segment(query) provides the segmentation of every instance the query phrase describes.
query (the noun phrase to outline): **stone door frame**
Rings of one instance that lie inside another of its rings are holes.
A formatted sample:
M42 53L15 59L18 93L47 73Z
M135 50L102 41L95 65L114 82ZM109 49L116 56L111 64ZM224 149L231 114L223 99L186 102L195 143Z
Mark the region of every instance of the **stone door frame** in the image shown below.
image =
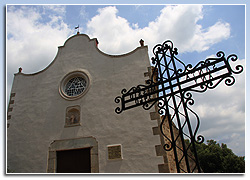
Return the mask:
M79 138L69 139L60 140L56 140L51 143L49 148L48 157L47 173L56 173L57 165L57 161L56 152L58 151L67 150L71 150L85 148L90 148L91 168L91 173L99 173L99 169L98 150L98 143L94 137L83 137Z

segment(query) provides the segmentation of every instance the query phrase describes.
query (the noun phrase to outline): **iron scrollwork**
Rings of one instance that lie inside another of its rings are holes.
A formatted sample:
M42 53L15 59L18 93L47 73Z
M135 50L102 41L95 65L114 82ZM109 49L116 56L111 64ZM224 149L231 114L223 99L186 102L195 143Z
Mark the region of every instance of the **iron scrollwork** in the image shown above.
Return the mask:
M119 114L124 111L141 105L147 111L157 103L158 111L162 118L160 126L161 133L165 138L165 145L162 147L167 151L173 150L177 172L201 172L195 145L197 143L202 143L204 139L203 135L198 135L198 131L200 124L199 116L190 108L194 103L191 92L196 92L203 93L209 89L213 89L219 85L223 80L228 87L236 83L233 74L240 74L243 70L243 66L238 65L233 69L230 64L230 62L235 62L238 58L235 54L231 54L226 59L225 52L219 51L216 55L216 57L212 57L200 62L193 67L191 64L186 65L176 57L178 54L178 49L174 47L172 41L168 40L161 44L157 44L153 49L154 58L151 59L154 66L151 77L147 82L146 85L140 85L133 87L128 90L124 89L121 92L122 95L115 98L115 102L121 104L121 106L116 108L115 112ZM170 132L165 131L165 126L169 126ZM191 140L189 144L185 143L186 139ZM189 152L192 147L193 154L191 156Z

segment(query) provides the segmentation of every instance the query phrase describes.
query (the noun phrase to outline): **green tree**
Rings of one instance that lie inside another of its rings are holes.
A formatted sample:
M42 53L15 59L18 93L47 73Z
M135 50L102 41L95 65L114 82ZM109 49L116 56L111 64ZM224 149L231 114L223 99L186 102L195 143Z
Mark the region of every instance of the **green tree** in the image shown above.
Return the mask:
M238 156L233 153L232 150L227 147L227 145L222 143L221 145L214 140L207 140L207 144L203 143L200 144L196 144L196 148L201 167L204 173L244 173L245 171L245 157L243 156Z

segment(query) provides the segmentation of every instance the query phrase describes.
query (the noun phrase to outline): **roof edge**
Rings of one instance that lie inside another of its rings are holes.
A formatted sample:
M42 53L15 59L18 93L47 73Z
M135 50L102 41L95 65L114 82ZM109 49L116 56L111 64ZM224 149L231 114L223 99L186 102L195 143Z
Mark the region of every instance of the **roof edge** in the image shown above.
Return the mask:
M116 58L118 58L130 55L134 53L140 49L142 49L146 48L148 51L148 46L146 45L137 47L133 50L127 53L121 54L116 55L108 54L100 50L96 44L98 42L97 38L94 38L90 39L90 37L88 35L84 34L78 34L71 36L65 41L63 46L58 46L58 50L54 58L51 62L50 64L49 64L43 69L37 72L28 74L21 72L14 73L15 77L17 75L31 76L39 74L47 70L56 60L58 56L60 49L65 47L68 41L78 36L84 36L88 38L89 42L94 42L94 46L99 53L105 56Z

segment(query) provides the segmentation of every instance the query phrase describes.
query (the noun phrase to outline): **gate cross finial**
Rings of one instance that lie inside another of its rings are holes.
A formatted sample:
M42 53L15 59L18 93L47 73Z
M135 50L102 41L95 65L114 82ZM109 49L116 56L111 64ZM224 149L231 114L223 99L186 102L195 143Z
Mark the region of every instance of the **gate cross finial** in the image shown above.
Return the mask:
M151 79L147 80L147 85L138 85L129 89L130 90L123 89L121 92L122 95L115 98L115 102L121 104L121 107L116 107L115 111L118 115L123 111L139 106L142 106L146 111L157 103L158 108L158 112L163 118L161 122L160 129L167 142L164 146L165 151L173 150L175 158L177 172L192 172L196 171L201 172L195 146L195 143L201 143L204 141L204 137L200 135L197 135L200 122L198 115L188 106L194 104L191 91L203 93L208 89L214 89L218 84L224 80L226 85L230 86L235 83L235 79L231 74L238 74L243 71L243 67L239 65L232 69L229 61L237 61L237 56L233 53L226 58L224 52L220 51L217 53L215 58L209 58L203 61L201 61L193 67L191 64L186 65L175 56L179 54L176 47L175 49L172 42L169 40L161 44L156 45L153 49L154 56L151 63L155 65L152 71ZM167 123L170 130L170 137L164 132L163 127ZM190 147L193 149L194 157L189 155ZM188 146L185 142L185 139L189 139L191 142ZM177 145L176 141L180 139L181 145ZM191 166L189 162L193 161L195 165ZM178 155L177 151L181 151L182 156ZM181 165L185 163L185 168ZM176 136L174 131L178 132Z

